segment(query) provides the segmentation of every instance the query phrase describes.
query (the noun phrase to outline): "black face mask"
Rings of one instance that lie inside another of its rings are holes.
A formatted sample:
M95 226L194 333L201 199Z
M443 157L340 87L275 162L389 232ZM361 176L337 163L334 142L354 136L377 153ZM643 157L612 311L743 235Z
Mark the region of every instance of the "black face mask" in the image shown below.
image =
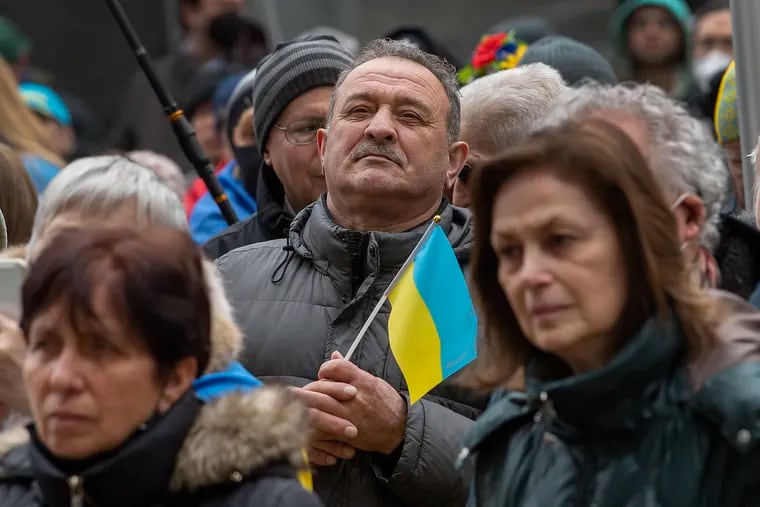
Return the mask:
M229 12L218 15L209 21L208 31L210 39L222 49L229 52L233 50L237 44L239 38L244 26L244 22L241 16L234 12Z
M240 175L245 189L251 196L255 198L259 171L262 162L262 158L256 146L245 146L243 147L233 147L233 152L237 163L240 169Z

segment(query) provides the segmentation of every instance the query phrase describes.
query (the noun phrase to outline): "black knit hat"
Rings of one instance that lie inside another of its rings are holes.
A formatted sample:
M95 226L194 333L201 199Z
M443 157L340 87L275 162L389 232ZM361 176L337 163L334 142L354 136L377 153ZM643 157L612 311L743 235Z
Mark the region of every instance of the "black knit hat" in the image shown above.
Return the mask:
M353 57L335 38L328 36L313 36L307 38L284 42L277 45L274 51L259 64L253 89L254 127L260 153L264 152L269 133L274 123L290 102L309 90L321 86L334 86L340 73L352 63Z

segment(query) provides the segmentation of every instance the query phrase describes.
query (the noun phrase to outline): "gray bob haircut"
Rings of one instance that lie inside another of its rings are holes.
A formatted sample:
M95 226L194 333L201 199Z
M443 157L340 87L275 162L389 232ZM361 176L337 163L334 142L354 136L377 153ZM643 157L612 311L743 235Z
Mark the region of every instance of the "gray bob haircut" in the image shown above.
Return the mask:
M500 71L475 80L461 89L462 123L467 142L474 145L486 147L490 153L494 153L513 147L529 135L543 120L554 100L567 88L559 72L544 64L536 63L520 67Z
M705 205L706 219L701 236L701 244L713 252L720 239L718 228L719 216L728 186L728 175L721 148L713 138L706 125L691 116L683 106L666 96L663 91L653 85L625 83L612 86L592 83L564 91L555 101L545 119L544 126L556 126L567 120L579 120L599 112L640 119L647 128L650 151L647 161L669 197L674 200L680 193L690 193L699 197Z
M460 103L457 78L455 68L445 60L437 56L427 53L416 47L403 42L389 39L376 39L368 44L359 54L349 67L340 73L330 100L328 116L328 126L331 121L337 93L349 74L358 67L372 60L383 58L393 58L409 60L426 68L436 77L443 87L449 102L449 111L447 116L449 144L459 140L460 134Z
M85 217L100 217L107 218L126 201L133 200L136 208L136 220L140 223L167 226L187 231L188 227L183 207L177 195L160 181L153 171L121 156L98 156L79 159L66 166L51 182L40 199L29 244L30 248L56 216L64 212L74 212Z

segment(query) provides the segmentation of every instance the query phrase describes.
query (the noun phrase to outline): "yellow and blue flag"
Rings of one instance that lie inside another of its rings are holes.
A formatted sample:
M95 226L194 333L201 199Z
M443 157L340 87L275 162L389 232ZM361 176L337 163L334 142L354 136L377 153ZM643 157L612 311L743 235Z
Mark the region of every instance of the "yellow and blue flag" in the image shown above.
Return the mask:
M403 267L388 295L391 305L388 327L390 347L409 388L410 403L414 403L434 387L476 358L477 318L463 274L449 241L438 223L431 225L432 231L413 254L414 258Z

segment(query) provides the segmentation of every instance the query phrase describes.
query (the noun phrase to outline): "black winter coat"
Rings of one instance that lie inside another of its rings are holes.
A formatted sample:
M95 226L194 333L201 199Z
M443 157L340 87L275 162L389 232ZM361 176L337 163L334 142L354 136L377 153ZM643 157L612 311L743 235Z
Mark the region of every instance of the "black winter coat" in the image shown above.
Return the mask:
M259 173L259 177L256 192L256 199L258 210L255 214L229 227L207 241L203 246L204 253L211 259L215 260L235 249L243 246L272 240L285 238L295 214L286 207L283 187L272 168L262 163Z
M322 503L298 482L295 470L290 464L300 456L306 430L301 408L293 408L278 388L265 387L246 394L233 393L205 405L189 392L165 415L146 429L136 434L122 447L76 473L63 471L69 467L51 456L35 436L33 428L31 442L10 451L0 462L0 507L218 507L320 507Z

